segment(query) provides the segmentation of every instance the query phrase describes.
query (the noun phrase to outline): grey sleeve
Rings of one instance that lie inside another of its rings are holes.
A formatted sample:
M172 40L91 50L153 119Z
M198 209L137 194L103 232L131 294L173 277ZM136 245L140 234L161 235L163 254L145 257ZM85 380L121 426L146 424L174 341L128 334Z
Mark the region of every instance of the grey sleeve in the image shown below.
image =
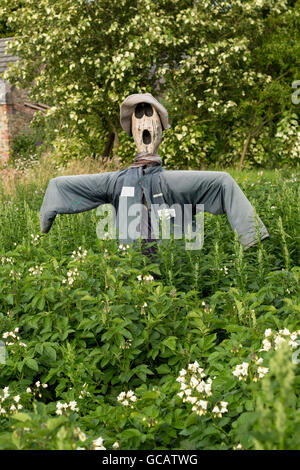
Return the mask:
M168 193L171 200L183 204L203 204L205 212L217 215L226 213L230 224L233 230L237 230L242 244L246 247L248 247L257 242L256 231L256 223L254 209L250 202L235 180L231 176L229 173L221 171L168 171L164 174L168 189ZM259 216L258 220L261 239L268 237L269 233Z
M219 191L224 172L210 171L184 170L178 170L170 171L166 170L163 175L167 188L167 194L173 203L186 204L190 204L194 205L204 203L204 201L208 212L219 213L223 213L223 210L220 204L216 204L216 195ZM212 202L215 207L212 207Z
M111 173L104 173L102 174L76 175L72 176L60 176L51 179L48 184L40 211L39 215L41 232L48 233L57 214L69 214L78 213L90 210L102 204L109 203L111 198L108 193L108 186Z

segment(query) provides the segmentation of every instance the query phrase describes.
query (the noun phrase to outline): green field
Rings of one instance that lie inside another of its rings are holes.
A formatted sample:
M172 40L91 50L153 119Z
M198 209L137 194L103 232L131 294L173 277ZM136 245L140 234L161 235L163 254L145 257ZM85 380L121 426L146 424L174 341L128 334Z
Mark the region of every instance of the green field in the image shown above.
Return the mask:
M152 263L136 249L120 250L116 241L100 241L96 235L96 210L74 215L58 215L49 234L40 234L38 215L46 186L47 176L36 173L11 187L2 183L0 221L0 337L6 345L6 362L0 365L0 449L168 449L300 449L300 367L297 363L300 335L300 266L299 172L288 170L238 172L228 169L229 173L237 180L269 231L270 238L244 251L234 235L225 215L213 216L205 213L205 238L203 250L185 251L180 243L172 241L159 248L158 261ZM160 273L160 280L139 280L138 276L148 276Z

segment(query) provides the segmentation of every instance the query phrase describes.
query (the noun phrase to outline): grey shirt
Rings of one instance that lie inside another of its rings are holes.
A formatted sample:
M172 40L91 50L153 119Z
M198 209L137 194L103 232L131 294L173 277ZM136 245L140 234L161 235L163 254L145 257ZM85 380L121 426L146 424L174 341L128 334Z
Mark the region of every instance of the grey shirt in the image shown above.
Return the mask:
M132 197L126 197L130 202L129 206L133 203L142 203L144 195L148 208L157 205L165 204L170 207L174 204L178 204L183 208L185 204L190 204L194 215L196 214L197 204L203 204L205 212L218 215L226 213L232 230L237 230L241 242L246 248L257 242L256 226L254 216L254 208L234 179L226 172L220 171L166 170L159 165L146 168L138 167L112 172L93 174L55 177L50 180L48 185L40 211L40 226L42 232L47 233L50 229L57 214L71 214L91 210L103 204L112 204L118 214L121 195L124 187L134 188ZM266 238L269 234L261 219L258 216L260 239Z

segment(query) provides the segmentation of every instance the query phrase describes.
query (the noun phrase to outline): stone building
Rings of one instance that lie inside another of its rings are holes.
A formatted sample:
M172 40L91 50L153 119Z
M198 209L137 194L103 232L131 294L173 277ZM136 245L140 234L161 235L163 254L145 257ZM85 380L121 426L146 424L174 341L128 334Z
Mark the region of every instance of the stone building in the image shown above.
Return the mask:
M2 75L9 63L17 61L17 57L6 53L6 48L7 42L12 38L0 38L0 162L3 163L8 161L13 138L22 131L27 130L35 112L40 111L44 111L49 107L40 103L30 103L27 98L28 91L17 88L2 79Z

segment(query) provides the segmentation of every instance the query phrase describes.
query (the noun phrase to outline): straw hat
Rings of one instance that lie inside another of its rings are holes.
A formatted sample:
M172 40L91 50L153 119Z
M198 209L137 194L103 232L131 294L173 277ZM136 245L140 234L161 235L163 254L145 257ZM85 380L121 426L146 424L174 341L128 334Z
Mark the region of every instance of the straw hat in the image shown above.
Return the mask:
M149 92L144 94L133 94L128 96L122 103L120 107L120 122L123 129L130 137L131 135L131 118L137 104L140 103L148 103L152 105L156 110L160 117L163 129L164 130L169 128L170 126L168 122L168 113L164 106L157 101Z

